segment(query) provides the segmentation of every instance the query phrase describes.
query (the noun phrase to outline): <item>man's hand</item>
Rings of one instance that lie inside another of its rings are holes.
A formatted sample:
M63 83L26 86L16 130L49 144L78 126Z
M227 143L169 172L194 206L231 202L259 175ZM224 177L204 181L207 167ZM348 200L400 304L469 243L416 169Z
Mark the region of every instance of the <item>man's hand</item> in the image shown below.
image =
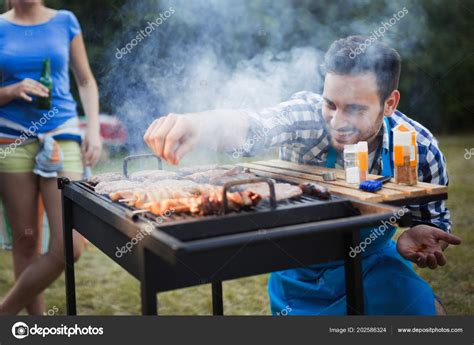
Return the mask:
M200 126L196 121L200 119L185 115L170 114L154 121L149 127L144 135L144 139L146 143L153 151L157 156L161 157L170 163L176 165L184 155L195 148L199 140L200 134Z
M249 114L245 111L229 109L217 109L196 113L189 113L180 115L176 114L170 114L154 121L147 130L144 136L144 140L156 155L175 165L179 163L183 156L194 149L199 145L218 151L224 151L234 148L239 148L243 146L246 141L249 128Z
M434 270L438 265L442 266L446 264L446 259L443 253L443 243L445 242L449 244L458 245L461 243L461 239L458 237L431 226L425 225L418 225L406 231L398 238L397 245L397 249L401 256L415 263L421 268L428 267Z

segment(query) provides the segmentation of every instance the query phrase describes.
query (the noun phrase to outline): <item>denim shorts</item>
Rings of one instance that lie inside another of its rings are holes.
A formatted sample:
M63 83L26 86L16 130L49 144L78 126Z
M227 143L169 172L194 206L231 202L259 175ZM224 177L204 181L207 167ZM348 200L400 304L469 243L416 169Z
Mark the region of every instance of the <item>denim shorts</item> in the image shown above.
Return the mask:
M40 144L37 140L33 142L15 147L14 150L10 150L7 155L0 155L0 172L7 173L17 173L32 172L35 164L35 158L40 148ZM58 143L63 153L64 161L64 166L63 171L73 173L83 173L83 163L82 163L80 146L77 141L69 140L62 140L64 141L57 140Z

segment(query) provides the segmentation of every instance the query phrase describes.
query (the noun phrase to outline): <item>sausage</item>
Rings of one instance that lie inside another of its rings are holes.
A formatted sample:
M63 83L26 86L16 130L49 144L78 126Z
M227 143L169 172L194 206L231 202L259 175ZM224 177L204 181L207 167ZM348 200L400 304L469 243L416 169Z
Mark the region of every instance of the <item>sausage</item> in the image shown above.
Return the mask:
M317 198L325 200L330 199L331 197L329 190L325 187L314 183L305 183L303 184L299 184L299 188L300 187L304 194L317 197Z

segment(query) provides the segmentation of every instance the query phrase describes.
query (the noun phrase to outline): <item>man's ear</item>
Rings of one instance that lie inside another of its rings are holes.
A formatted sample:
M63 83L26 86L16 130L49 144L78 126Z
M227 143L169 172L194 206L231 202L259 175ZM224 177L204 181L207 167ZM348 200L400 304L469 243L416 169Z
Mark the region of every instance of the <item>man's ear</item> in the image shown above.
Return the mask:
M384 107L384 115L388 117L389 117L393 114L397 107L400 99L400 93L398 90L394 90L385 102Z

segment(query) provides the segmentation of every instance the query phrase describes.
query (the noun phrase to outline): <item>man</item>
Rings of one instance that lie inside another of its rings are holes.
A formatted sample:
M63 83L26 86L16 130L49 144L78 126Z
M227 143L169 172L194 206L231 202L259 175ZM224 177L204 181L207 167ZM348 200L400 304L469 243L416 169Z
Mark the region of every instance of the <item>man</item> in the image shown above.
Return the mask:
M419 159L418 175L420 181L444 185L449 184L445 160L434 137L426 128L397 110L400 97L398 86L401 64L400 57L395 50L379 42L374 42L359 55L353 54L368 37L352 36L334 42L326 53L324 62L325 74L323 95L300 91L287 102L257 112L238 110L217 110L184 115L169 114L154 121L143 137L155 154L176 165L182 157L198 145L210 145L217 149L252 154L276 146L280 148L280 158L300 163L343 168L342 152L345 145L368 141L370 173L393 175L393 146L391 142L391 128L406 122L416 130ZM386 229L361 254L363 271L366 314L426 315L443 314L443 309L436 299L430 286L415 273L410 262L433 269L446 263L443 252L449 244L459 244L461 239L451 234L450 214L442 200L420 205L410 205L414 225L401 235L396 244L391 239L396 230L393 226ZM280 314L284 310L291 310L291 315L345 315L344 267L342 261L272 273L269 282L269 294L273 314ZM363 229L361 236L362 240L368 237L373 229Z

